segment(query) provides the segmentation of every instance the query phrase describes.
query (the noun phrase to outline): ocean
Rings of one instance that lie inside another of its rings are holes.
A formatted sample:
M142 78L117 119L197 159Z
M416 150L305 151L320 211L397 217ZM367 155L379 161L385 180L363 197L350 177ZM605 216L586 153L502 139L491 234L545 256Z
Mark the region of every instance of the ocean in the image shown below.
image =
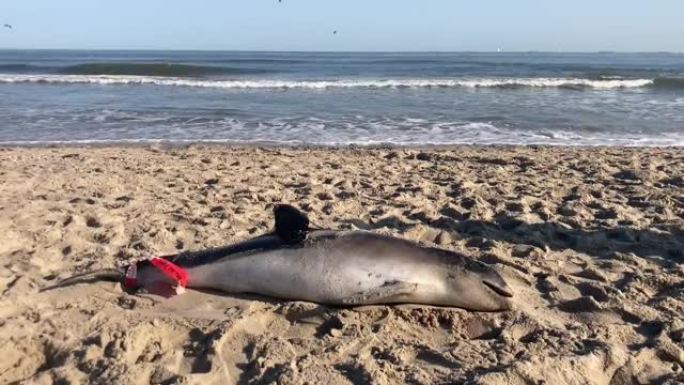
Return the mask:
M335 145L380 145L523 144L637 146L684 146L684 54L657 53L399 53L217 52L167 51L42 51L0 50L0 144L100 143L117 142L210 142Z

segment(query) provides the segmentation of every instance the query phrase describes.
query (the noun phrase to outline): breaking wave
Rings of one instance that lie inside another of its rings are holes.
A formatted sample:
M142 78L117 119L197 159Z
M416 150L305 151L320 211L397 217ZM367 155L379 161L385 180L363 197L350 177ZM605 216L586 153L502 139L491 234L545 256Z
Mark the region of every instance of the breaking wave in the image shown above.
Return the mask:
M132 85L174 86L187 87L234 89L334 89L357 88L382 89L389 88L498 88L505 89L528 88L553 88L611 90L651 87L666 88L684 88L684 78L625 79L547 78L475 78L427 79L367 79L317 80L270 80L266 79L244 80L210 79L189 79L177 77L145 76L115 75L106 74L96 75L73 74L57 75L38 75L0 74L0 84L23 83L52 84ZM147 65L138 64L135 70L155 71L182 72L184 76L191 76L195 67L178 65L165 69L161 67L139 67ZM227 69L216 67L220 72Z

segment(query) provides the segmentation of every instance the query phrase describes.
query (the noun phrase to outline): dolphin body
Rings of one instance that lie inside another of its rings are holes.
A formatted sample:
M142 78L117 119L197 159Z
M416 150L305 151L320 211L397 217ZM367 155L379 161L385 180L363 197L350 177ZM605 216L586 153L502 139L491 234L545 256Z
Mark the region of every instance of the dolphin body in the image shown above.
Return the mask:
M456 307L477 311L498 311L511 309L512 291L500 275L487 265L451 251L424 246L411 241L364 231L309 230L307 217L291 206L280 205L275 208L276 231L243 242L225 247L164 257L188 272L188 288L211 289L231 293L249 293L290 300L300 300L340 306L353 306L379 304L408 303ZM165 285L169 287L175 283L151 265L143 263L138 268L138 286L149 290ZM123 279L123 271L105 270L74 277L61 282L57 287L95 278Z

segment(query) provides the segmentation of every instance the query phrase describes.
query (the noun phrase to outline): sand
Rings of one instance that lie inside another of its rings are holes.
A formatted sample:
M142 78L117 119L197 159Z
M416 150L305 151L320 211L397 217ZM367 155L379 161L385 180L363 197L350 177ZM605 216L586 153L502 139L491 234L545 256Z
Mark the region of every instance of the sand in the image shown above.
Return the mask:
M347 149L343 150L209 147L169 148L70 148L0 149L0 383L43 384L402 384L684 384L684 150L672 149L461 147L446 149ZM282 201L304 209L316 225L338 229L355 228L387 233L454 250L495 266L514 289L515 310L498 313L478 313L465 310L403 305L339 309L301 302L276 301L252 296L231 296L191 291L169 299L124 293L116 283L98 282L44 292L38 290L79 271L122 265L147 253L162 254L229 244L268 231L272 224L271 207Z

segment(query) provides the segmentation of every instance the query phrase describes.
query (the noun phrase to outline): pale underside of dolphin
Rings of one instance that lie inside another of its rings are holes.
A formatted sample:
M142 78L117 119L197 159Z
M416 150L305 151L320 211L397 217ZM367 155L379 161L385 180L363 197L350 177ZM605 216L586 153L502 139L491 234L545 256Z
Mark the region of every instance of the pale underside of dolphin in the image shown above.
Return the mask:
M289 300L300 300L332 305L351 306L381 304L408 303L456 307L479 311L497 311L510 309L512 292L501 276L489 266L457 253L437 248L427 247L411 241L364 231L309 230L307 217L289 206L277 206L276 211L276 227L274 232L227 247L163 257L186 270L188 277L187 288L219 290L228 293L249 293ZM150 290L175 284L169 278L149 264L141 264L138 270L139 287ZM107 269L100 277L122 279L123 273ZM56 286L74 283L78 280L69 279Z

